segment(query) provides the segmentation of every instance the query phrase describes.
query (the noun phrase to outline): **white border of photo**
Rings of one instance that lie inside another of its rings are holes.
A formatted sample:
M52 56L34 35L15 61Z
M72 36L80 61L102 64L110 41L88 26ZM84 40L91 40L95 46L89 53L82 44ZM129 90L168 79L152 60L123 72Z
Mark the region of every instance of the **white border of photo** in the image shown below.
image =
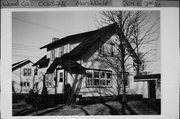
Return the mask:
M9 118L18 119L23 119L25 118L30 119L34 118L41 119L45 119L49 118L54 119L61 118L65 119L67 118L71 119L78 118L100 118L107 119L111 118L120 119L135 119L133 118L140 119L179 119L179 81L180 77L179 68L179 30L179 8L123 8L103 7L95 8L97 7L90 8L86 8L68 7L66 8L58 8L28 9L25 8L21 9L1 9L1 53L1 92L1 113L2 119L11 119ZM161 101L161 115L124 115L110 116L112 115L104 116L37 116L12 116L12 66L12 12L17 11L46 11L44 10L51 11L61 11L82 10L86 11L93 10L91 11L98 10L160 10L160 14L161 32L160 37L161 35L161 77L162 87L161 92L162 96Z

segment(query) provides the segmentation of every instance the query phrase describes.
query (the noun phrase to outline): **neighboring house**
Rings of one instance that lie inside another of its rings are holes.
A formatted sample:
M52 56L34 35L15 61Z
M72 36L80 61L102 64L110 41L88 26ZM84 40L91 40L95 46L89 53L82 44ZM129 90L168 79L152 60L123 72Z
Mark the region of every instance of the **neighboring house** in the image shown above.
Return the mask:
M46 45L40 48L41 49L47 48L47 54L33 65L39 67L39 71L44 70L44 84L47 88L49 94L60 94L64 93L64 88L66 84L70 84L71 87L74 94L82 95L82 97L101 96L107 96L118 95L121 89L119 87L117 76L113 69L101 66L99 62L93 59L96 57L103 57L107 51L106 52L107 46L110 50L109 57L113 57L113 53L116 53L114 49L112 44L107 44L108 40L112 39L117 30L116 24L112 24L97 30L87 32L69 36L65 37L61 39L55 38L52 39L53 42ZM148 96L147 91L148 93L146 86L147 84L143 82L135 83L133 77L134 72L132 68L128 72L126 85L127 89L127 94L143 94L145 98ZM127 40L125 40L126 46L128 50L132 57L130 58L129 63L133 64L133 61L140 62L134 51ZM136 87L139 85L140 87Z
M24 60L13 64L12 67L12 93L15 94L25 94L29 93L29 92L33 87L33 86L35 83L34 69L36 68L32 67L33 64L34 63L29 60Z
M161 97L161 74L148 74L150 75L135 76L134 79L135 82L143 82L147 83L148 95L149 98L156 98L160 99Z

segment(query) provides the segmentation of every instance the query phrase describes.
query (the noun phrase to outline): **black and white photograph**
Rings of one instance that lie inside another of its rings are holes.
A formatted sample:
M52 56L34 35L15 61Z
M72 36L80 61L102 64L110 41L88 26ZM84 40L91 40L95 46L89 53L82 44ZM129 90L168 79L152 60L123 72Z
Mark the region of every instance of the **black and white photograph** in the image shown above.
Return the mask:
M61 10L59 11L18 11L12 12L12 116L65 116L72 115L77 116L82 115L86 116L93 115L161 115L161 36L160 32L161 28L161 19L159 10L75 10Z

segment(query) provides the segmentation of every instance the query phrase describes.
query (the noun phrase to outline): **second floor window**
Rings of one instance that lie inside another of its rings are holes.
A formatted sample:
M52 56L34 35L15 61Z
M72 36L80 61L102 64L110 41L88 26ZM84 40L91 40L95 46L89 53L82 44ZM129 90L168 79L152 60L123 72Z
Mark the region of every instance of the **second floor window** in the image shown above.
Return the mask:
M114 55L114 44L111 43L110 50L111 57L115 56Z
M28 68L24 68L23 71L23 76L31 76L32 70Z
M99 42L98 45L98 55L100 56L104 56L104 47L103 42Z
M103 43L102 41L98 43L98 55L102 57L104 56L113 57L114 57L114 44L112 43Z
M59 49L59 57L61 57L64 53L64 46L61 46Z
M51 60L54 60L55 58L55 50L51 50L50 57Z

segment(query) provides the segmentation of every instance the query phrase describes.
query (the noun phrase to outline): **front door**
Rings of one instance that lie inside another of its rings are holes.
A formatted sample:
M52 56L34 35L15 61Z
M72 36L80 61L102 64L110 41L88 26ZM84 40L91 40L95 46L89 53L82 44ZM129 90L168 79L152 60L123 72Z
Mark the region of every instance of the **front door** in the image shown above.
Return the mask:
M65 80L64 74L64 70L63 69L59 69L58 71L57 69L57 92L58 94L62 94L63 93L64 83L64 78Z

